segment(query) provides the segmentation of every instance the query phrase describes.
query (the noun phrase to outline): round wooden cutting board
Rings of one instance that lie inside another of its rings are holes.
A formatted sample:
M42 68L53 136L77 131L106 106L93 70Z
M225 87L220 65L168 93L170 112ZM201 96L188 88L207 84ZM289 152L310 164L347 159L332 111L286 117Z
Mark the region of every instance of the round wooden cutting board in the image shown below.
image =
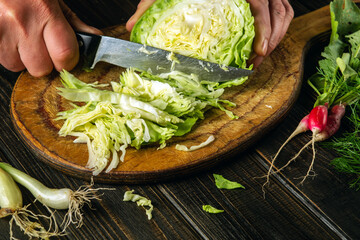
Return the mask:
M94 178L99 182L136 183L146 183L162 181L194 173L229 159L234 154L245 149L261 137L284 117L295 101L299 93L302 81L303 58L306 47L310 40L315 36L330 29L330 19L328 6L315 12L294 19L285 38L278 47L253 74L245 85L227 89L222 97L238 104L232 110L239 118L232 121L223 111L212 109L205 113L206 118L198 123L192 132L182 137L176 137L170 140L164 149L157 150L157 146L148 146L138 150L128 148L124 162L110 173L102 173ZM11 104L11 114L15 127L19 134L32 151L38 155L40 159L61 171L72 176L88 179L92 176L92 172L85 167L88 157L87 144L75 144L72 137L58 137L58 132L64 122L55 120L57 112L70 109L69 102L57 94L57 87L61 86L59 74L55 73L43 78L34 78L24 71L17 81L12 93ZM103 82L117 81L120 74L124 69L103 63L97 65L93 71L88 73L78 68L71 72L83 81L88 82L98 81ZM215 141L209 145L196 151L186 152L175 150L175 144L180 143L188 146L197 145L206 140L210 135L214 135ZM120 26L108 30L105 34L117 37L127 39L129 34Z

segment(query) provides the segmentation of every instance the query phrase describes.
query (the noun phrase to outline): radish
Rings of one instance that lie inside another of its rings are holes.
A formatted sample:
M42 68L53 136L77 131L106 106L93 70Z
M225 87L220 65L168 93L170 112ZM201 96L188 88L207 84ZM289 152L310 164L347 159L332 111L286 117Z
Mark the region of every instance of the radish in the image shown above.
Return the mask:
M319 133L315 136L315 140L316 142L323 141L329 138L335 134L338 130L340 128L341 120L345 114L345 105L343 104L339 104L334 106L333 106L328 117L327 122L327 123L324 130Z
M287 140L282 144L272 161L266 176L267 179L264 186L270 181L270 176L276 159L283 148L290 140L299 134L311 130L313 133L313 139L315 139L315 136L322 131L325 127L327 123L328 109L328 105L326 102L324 105L320 105L313 108L311 112L302 119L299 123L297 127ZM310 144L306 144L296 155L296 156L291 159L280 169L274 172L275 173L279 172L286 167L299 156L303 149L307 147Z
M309 114L308 123L308 127L313 133L315 135L322 131L325 127L327 123L328 111L328 103L323 104L325 105L321 105L317 106L314 108L312 110Z
M335 134L338 130L340 128L341 120L345 114L345 104L340 104L336 105L331 108L329 115L328 114L328 104L324 104L316 107L306 116L301 120L298 126L295 130L280 148L272 161L270 167L266 176L267 180L263 186L269 183L269 178L271 174L280 172L296 159L305 148L312 144L313 154L312 160L306 175L305 175L300 183L301 185L313 170L313 166L315 159L315 142L318 142L326 140ZM307 130L311 130L313 134L312 139L301 148L296 155L292 158L282 167L272 173L272 169L274 165L274 162L280 151L289 140L298 134Z
M340 128L341 120L345 114L345 105L341 104L337 105L336 105L331 109L330 114L327 118L326 124L324 128L313 136L312 140L310 141L312 144L313 153L313 157L309 168L307 173L303 178L300 184L302 184L313 169L313 165L315 160L315 148L314 143L316 142L323 141L329 138L335 134L338 130Z
M309 168L307 173L303 178L300 184L302 184L310 174L311 171L313 171L313 166L315 159L315 148L314 143L317 142L324 141L326 140L335 134L338 130L340 128L341 120L345 114L345 106L344 104L340 104L332 107L332 108L328 117L327 115L327 119L325 127L323 129L313 136L312 140L307 144L304 147L308 146L311 142L313 151L313 157ZM297 157L304 148L303 147L295 157Z
M315 158L315 143L326 140L335 134L340 126L341 120L345 113L345 106L350 106L359 104L360 98L360 76L359 47L360 42L359 37L359 29L353 27L360 15L360 10L354 2L350 0L334 0L330 4L332 32L329 43L324 49L321 54L322 58L318 63L317 72L310 77L307 81L309 85L314 91L317 96L314 106L309 115L302 119L299 125L296 129L280 148L273 159L266 175L267 180L263 187L269 182L269 176L274 173L279 172L296 159L305 148L311 145L313 153L312 160L306 175L302 178L302 184L312 171ZM301 148L296 155L292 158L282 167L273 172L274 163L280 152L287 143L296 135L307 130L312 131L312 139ZM340 19L348 19L348 21L337 21Z

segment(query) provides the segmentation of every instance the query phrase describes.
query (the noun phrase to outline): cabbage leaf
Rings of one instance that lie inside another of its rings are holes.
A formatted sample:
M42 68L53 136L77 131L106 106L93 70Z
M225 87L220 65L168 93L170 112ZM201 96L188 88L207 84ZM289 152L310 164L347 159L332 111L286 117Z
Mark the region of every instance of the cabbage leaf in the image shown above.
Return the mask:
M134 190L129 190L124 193L123 201L129 201L134 202L139 206L143 207L145 209L148 220L151 220L152 218L152 212L154 207L153 206L150 200L144 197L137 194L133 194Z
M56 120L65 120L59 132L59 136L76 136L75 143L86 143L88 147L89 158L86 167L93 171L93 175L97 175L104 170L108 172L117 167L120 162L124 161L126 150L129 146L139 149L144 145L154 143L159 143L159 149L166 147L166 141L174 136L181 136L189 132L199 119L204 118L204 112L210 105L228 112L222 104L233 106L231 103L223 102L219 99L224 89L215 89L202 84L191 76L184 74L169 76L154 76L148 73L139 73L130 68L123 72L118 81L109 83L113 90L104 90L98 88L106 86L95 83L84 83L68 72L63 70L60 75L64 86L58 88L59 94L68 100L86 104L72 104L73 108L59 113Z
M218 189L231 189L242 188L244 189L245 187L241 184L240 183L231 181L226 179L221 175L217 174L213 174L214 180L215 178L215 183Z
M215 214L224 212L224 210L218 209L210 205L203 205L202 208L205 212Z

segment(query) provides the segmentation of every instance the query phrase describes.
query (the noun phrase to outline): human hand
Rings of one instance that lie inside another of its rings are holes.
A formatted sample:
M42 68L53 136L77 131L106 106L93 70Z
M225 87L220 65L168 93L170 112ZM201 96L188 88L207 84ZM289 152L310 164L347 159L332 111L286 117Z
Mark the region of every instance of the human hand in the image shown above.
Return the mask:
M287 0L246 0L250 5L255 21L255 33L256 31L253 47L254 51L249 61L249 64L253 64L255 67L259 66L263 59L271 53L280 42L284 36L294 15L293 9ZM130 32L136 22L140 17L156 0L141 0L134 15L129 19L126 25L127 30Z
M137 8L136 12L130 17L126 24L126 29L129 31L131 31L134 26L136 22L143 14L156 0L141 0L138 5Z
M79 52L78 45L73 28L80 31L98 34L102 32L83 23L61 0L0 0L0 64L11 71L18 72L26 68L31 75L38 77L49 74L54 68L59 71L63 69L70 70L77 64L79 57Z
M260 65L264 58L270 54L280 42L286 33L290 23L294 16L294 12L291 6L287 0L246 0L249 2L251 9L255 22L255 37L253 47L254 51L249 61L249 64L253 64L255 68Z

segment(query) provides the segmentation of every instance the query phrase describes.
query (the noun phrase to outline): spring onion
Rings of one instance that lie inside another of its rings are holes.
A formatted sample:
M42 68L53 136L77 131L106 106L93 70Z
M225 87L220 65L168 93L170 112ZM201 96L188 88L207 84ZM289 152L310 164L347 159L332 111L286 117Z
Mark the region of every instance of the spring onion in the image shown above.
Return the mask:
M68 188L63 188L59 189L49 188L36 179L19 170L4 162L0 162L0 168L6 171L15 181L23 186L30 191L37 200L46 206L50 208L61 210L69 209L65 216L62 224L63 228L63 232L71 224L75 224L79 227L81 227L83 223L83 218L81 210L84 205L86 204L90 205L92 199L99 199L98 191L104 188L92 188L93 184L92 182L90 185L85 186L81 186L76 192Z
M62 234L58 232L57 224L53 216L48 217L41 215L37 215L27 209L29 205L23 206L22 194L19 188L9 173L0 168L0 218L4 218L11 215L11 220L9 221L10 227L10 239L13 239L13 235L12 228L14 221L25 234L31 238L39 238L46 239L52 236L59 236ZM49 220L49 229L45 229L39 221L39 217ZM52 227L54 227L54 231L50 231Z

